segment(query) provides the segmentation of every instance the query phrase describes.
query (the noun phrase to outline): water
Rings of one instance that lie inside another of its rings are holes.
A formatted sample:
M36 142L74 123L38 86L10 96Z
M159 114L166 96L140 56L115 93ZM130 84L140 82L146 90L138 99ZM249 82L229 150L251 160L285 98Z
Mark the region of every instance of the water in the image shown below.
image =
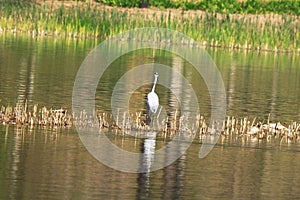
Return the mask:
M175 199L181 198L192 199L205 199L209 198L236 199L243 198L256 199L260 198L299 199L298 189L300 178L298 171L300 164L299 144L289 145L282 143L281 145L268 143L244 144L240 141L234 144L227 141L218 144L205 159L198 159L199 144L196 142L191 145L188 151L173 164L163 169L148 174L122 173L105 166L92 157L86 150L74 130L63 129L55 130L44 128L27 129L23 130L17 127L9 127L1 126L0 132L1 150L1 165L0 199L63 199L108 199L130 199L147 197L152 198ZM133 152L140 148L140 144L134 145L134 139L118 137L114 139L126 146ZM158 145L164 142L161 140L157 140Z
M298 189L300 180L298 171L300 163L299 143L282 140L261 141L242 138L221 138L210 154L203 159L197 158L201 144L199 139L195 139L188 150L174 163L160 170L140 174L119 172L104 165L91 156L82 143L75 129L71 128L54 129L56 128L6 126L0 125L0 199L136 199L154 198L169 199L267 199L299 199ZM1 35L0 42L0 104L13 105L19 100L28 99L30 104L36 103L50 107L71 109L73 84L78 68L89 52L96 45L91 41L60 40L52 38L40 39L25 37L13 37ZM227 93L228 115L256 117L263 120L271 113L271 120L275 121L290 122L291 120L300 121L300 60L298 55L231 52L210 50L210 54L221 72ZM153 61L178 67L193 86L194 90L201 91L197 96L201 100L199 104L201 113L206 116L210 115L210 105L208 92L202 79L198 76L190 65L179 58L164 52L153 52L147 50L125 56L115 62L105 73L98 86L96 96L96 108L109 111L110 96L117 81L125 72L137 65ZM142 139L121 136L109 135L110 140L120 147L132 152L140 152L146 142ZM130 99L130 111L142 111L146 108L145 100L147 92L152 88L150 84L139 87ZM158 84L157 91L164 109L171 109L177 106L177 100L169 89ZM154 147L158 149L167 144L164 138L157 136Z

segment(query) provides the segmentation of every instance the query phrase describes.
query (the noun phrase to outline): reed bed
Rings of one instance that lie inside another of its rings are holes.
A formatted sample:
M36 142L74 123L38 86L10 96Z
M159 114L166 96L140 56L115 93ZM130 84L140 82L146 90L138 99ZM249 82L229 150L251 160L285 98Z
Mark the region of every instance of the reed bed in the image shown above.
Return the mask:
M253 15L255 16L221 14L198 12L186 12L182 10L173 10L162 12L154 10L147 12L141 9L114 9L97 8L97 5L87 3L83 4L73 4L66 7L63 3L59 8L48 4L38 5L33 3L9 2L0 2L0 32L6 33L11 32L15 34L26 34L36 37L50 36L74 38L95 38L102 40L117 33L132 29L146 27L162 27L181 32L192 38L205 47L217 47L231 49L236 49L300 53L300 23L299 16L282 15Z
M49 109L44 106L38 108L38 105L34 105L30 110L26 100L24 103L17 102L15 106L6 106L8 107L2 106L0 108L0 123L5 124L29 125L32 126L36 125L45 126L62 126L69 127L73 126L73 119L72 114L69 114L67 110L61 109Z
M188 120L184 115L180 115L177 111L171 116L166 117L160 121L156 118L152 118L152 120L149 124L149 118L147 114L143 114L139 112L133 114L123 113L117 116L117 118L122 117L123 121L119 122L113 118L112 114L103 112L99 112L89 115L84 111L77 115L61 108L57 109L50 108L50 110L44 106L33 105L29 110L28 102L26 101L23 103L18 102L15 107L9 106L6 107L2 106L0 110L0 123L4 125L10 125L8 124L27 126L39 126L64 127L68 128L76 126L78 128L95 128L101 131L106 131L112 133L122 134L136 132L144 134L154 129L165 137L171 137L178 133L197 136L200 140L207 135L222 135L226 137L234 136L239 137L245 137L262 140L269 140L273 138L290 140L295 141L299 141L300 127L300 123L296 122L290 122L289 124L273 123L270 122L269 117L264 124L264 122L256 121L256 117L252 120L245 118L238 118L231 116L229 116L220 124L213 123L212 127L209 127L208 123L203 116L198 115L195 120Z

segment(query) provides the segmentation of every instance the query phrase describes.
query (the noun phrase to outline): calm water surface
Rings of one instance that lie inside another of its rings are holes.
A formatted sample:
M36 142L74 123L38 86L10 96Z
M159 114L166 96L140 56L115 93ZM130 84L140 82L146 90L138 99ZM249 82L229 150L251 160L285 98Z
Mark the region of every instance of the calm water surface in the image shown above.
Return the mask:
M205 159L199 159L198 155L200 144L196 141L191 145L188 151L173 164L163 169L147 174L124 173L116 171L100 163L90 155L82 144L75 130L38 128L30 130L12 126L8 127L1 126L0 133L1 151L0 164L1 190L0 199L124 199L147 198L176 199L180 198L191 199L246 199L268 198L273 199L299 199L299 186L300 176L298 172L300 165L300 151L299 144L283 144L245 141L241 139L233 142L221 140ZM130 151L135 151L140 148L141 141L136 142L133 138L119 137L112 138L115 141L129 147ZM163 140L157 139L157 145L164 144Z
M188 151L175 162L163 169L146 174L124 173L112 169L100 163L88 153L74 129L35 128L0 125L0 199L141 199L150 198L173 199L266 199L299 199L300 165L300 153L299 143L292 142L288 143L284 140L259 141L242 138L221 138L211 153L205 159L199 159L198 155L201 144L199 139L195 139ZM15 37L0 35L0 105L13 105L18 101L28 100L31 104L45 105L49 107L60 107L71 109L73 86L77 71L81 63L95 45L93 41L62 40L53 38L39 39L19 36ZM300 121L300 59L298 55L231 52L210 50L209 52L221 72L227 93L228 115L264 119L270 114L273 121L291 122L291 120ZM135 66L155 61L178 69L192 84L194 90L200 91L198 95L200 110L204 116L209 116L210 108L209 94L204 82L191 66L178 57L164 52L146 50L125 55L113 63L100 80L96 96L96 105L99 110L109 111L110 96L115 84L124 73ZM110 135L112 142L133 152L140 152L144 141L136 138ZM145 110L146 106L144 99L152 85L143 85L131 96L131 111ZM175 105L172 91L158 84L157 92L164 107L170 109ZM159 136L156 141L156 148L164 146L167 142ZM185 100L189 92L183 92L181 99Z

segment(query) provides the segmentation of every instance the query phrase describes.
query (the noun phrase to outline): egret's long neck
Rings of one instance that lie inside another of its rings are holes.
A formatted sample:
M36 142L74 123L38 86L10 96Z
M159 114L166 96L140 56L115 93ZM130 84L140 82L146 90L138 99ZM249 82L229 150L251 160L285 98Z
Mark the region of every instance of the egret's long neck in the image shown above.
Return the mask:
M157 81L158 76L155 76L153 87L151 92L154 92Z

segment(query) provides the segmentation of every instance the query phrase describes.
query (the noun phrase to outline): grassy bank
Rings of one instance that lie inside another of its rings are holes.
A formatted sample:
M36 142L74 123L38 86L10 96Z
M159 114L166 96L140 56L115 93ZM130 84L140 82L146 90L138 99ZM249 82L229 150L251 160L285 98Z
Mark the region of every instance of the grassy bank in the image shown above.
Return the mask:
M290 15L283 16L274 14L259 16L261 15L238 15L220 14L201 12L192 12L180 10L162 10L164 11L149 9L125 9L106 7L93 3L92 4L79 2L68 4L63 4L46 3L40 4L5 1L0 3L0 31L4 33L11 32L15 34L27 34L31 36L51 36L81 38L97 38L102 40L114 34L131 29L154 26L167 28L181 32L192 38L204 46L215 47L219 47L231 49L239 49L269 51L300 52L300 26L299 17Z
M300 1L296 0L97 0L97 1L108 5L126 7L149 7L172 8L180 8L186 10L200 10L208 12L214 12L228 14L237 14L235 13L244 14L263 14L270 13L281 14L300 15Z

